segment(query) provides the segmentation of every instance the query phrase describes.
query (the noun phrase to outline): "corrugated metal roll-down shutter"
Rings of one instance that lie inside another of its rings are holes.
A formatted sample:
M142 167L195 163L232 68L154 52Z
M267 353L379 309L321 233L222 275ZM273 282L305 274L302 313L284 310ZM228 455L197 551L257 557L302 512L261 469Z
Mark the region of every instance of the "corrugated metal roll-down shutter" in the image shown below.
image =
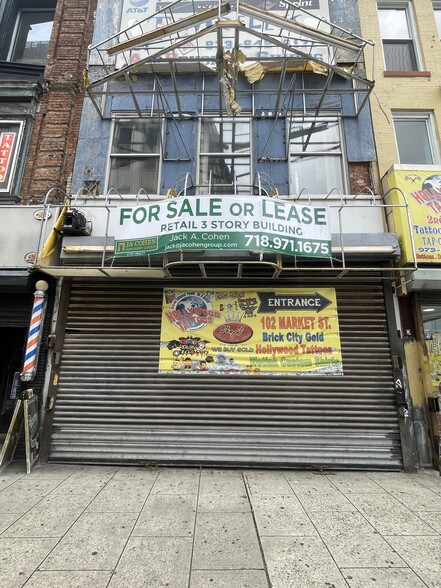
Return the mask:
M183 377L158 374L162 291L144 283L84 282L73 282L59 377L59 386L54 417L50 455L50 460L97 463L166 463L303 467L397 469L401 467L401 453L383 289L381 283L336 285L344 371L344 376L208 376L204 374Z

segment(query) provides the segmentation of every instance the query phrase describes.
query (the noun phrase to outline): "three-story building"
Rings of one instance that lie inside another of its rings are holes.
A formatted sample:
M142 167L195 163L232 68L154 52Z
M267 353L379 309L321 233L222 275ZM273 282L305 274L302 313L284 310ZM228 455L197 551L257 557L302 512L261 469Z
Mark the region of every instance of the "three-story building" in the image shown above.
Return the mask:
M307 1L274 5L264 1L203 3L179 1L169 4L122 0L112 3L98 1L94 37L85 74L86 92L72 182L72 197L62 207L45 206L58 219L56 237L45 223L38 267L63 281L49 390L46 398L45 458L64 461L139 463L198 463L326 467L413 469L417 462L396 322L394 286L401 252L397 236L388 230L386 218L392 207L407 215L407 201L389 204L375 191L375 150L369 102L374 83L365 58L374 45L361 36L356 2Z

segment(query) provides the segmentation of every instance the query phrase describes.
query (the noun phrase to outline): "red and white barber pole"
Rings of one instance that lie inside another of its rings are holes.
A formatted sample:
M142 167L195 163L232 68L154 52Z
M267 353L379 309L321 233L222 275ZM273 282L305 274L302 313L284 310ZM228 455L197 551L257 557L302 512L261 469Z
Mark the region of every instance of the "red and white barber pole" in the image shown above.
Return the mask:
M44 317L46 308L47 298L46 292L49 286L45 280L40 280L35 283L36 290L34 294L34 300L26 347L23 370L20 377L22 381L27 382L32 381L35 376L43 328Z

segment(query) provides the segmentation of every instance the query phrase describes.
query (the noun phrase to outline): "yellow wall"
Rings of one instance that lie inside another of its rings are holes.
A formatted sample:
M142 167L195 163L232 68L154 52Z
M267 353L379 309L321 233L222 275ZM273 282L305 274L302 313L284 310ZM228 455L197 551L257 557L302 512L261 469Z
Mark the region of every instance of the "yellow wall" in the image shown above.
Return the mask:
M359 0L359 6L362 38L375 40L374 56L375 66L374 74L375 86L370 99L378 159L378 171L380 179L391 166L399 162L393 126L392 110L416 110L433 112L439 148L441 132L441 42L438 35L431 0L412 0L414 22L423 63L422 69L431 73L431 77L384 77L384 63L376 0ZM372 50L366 49L366 72L369 79L372 75Z

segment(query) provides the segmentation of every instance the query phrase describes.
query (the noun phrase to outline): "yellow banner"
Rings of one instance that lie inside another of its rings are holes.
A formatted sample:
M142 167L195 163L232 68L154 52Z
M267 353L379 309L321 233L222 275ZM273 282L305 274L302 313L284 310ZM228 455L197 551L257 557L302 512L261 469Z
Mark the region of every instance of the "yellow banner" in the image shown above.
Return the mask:
M423 263L441 264L441 170L393 170L385 177L386 189L395 188L401 189L407 197L411 220L410 228L405 206L393 208L393 217L396 231L400 240L400 244L402 251L402 263ZM390 194L392 205L404 205L404 199L398 190L392 190ZM411 234L413 235L415 250L415 260L412 248Z
M342 375L343 371L336 297L335 289L282 289L266 288L254 290L238 288L193 289L164 289L159 371L167 373L250 374L279 374L305 373Z

